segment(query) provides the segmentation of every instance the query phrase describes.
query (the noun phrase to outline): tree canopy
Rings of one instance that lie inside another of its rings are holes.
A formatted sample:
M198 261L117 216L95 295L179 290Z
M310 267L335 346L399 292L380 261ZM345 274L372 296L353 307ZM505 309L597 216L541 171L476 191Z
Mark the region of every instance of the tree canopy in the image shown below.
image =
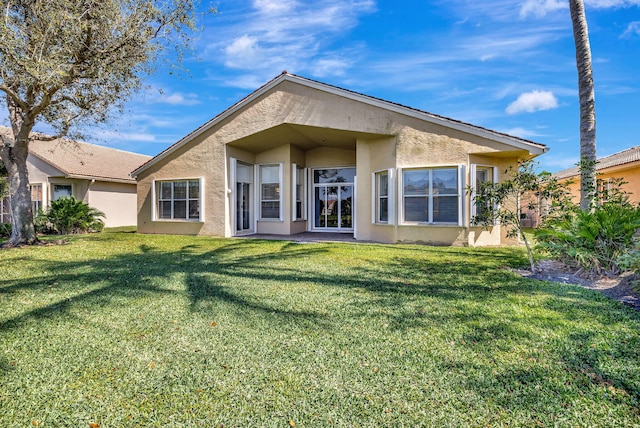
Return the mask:
M179 61L194 29L197 15L195 0L0 0L3 13L0 19L0 94L5 101L12 130L13 139L0 135L0 160L6 165L12 204L13 231L8 245L30 244L37 241L33 226L26 162L30 140L36 138L31 131L38 122L54 130L52 138L68 136L79 137L83 125L106 122L113 112L122 112L127 99L142 87L143 79L154 70L162 53L168 51Z
M24 123L44 122L54 128L60 136L66 135L72 126L84 121L89 123L104 122L113 107L121 107L128 97L141 87L142 78L153 71L159 53L168 47L183 46L188 40L188 33L182 30L195 28L195 8L192 0L159 1L144 0L2 0L3 18L0 22L0 89L5 95L14 132ZM168 40L173 40L175 44L170 46Z

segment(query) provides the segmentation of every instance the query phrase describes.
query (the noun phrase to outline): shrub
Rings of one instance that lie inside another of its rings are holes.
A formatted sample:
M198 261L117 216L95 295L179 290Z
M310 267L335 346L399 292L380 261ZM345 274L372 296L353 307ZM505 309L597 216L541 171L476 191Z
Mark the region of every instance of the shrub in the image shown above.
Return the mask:
M0 223L0 238L6 238L10 237L12 231L12 227L10 223Z
M632 246L620 257L619 262L620 269L624 271L634 272L636 276L640 276L640 230L634 237Z
M51 202L50 208L37 217L38 228L43 232L48 229L58 234L68 234L98 232L104 228L104 213L73 197L64 197Z
M634 255L640 254L640 242L637 237L637 232L640 228L640 207L630 204L625 197L615 197L595 207L590 211L574 211L573 215L563 218L553 218L544 223L535 233L539 248L547 251L553 257L567 264L581 269L589 273L602 274L618 274L623 271L638 269L638 262Z
M40 208L36 214L35 213L34 220L34 226L37 234L42 234L49 235L58 233L53 227L49 221L47 217L45 212Z

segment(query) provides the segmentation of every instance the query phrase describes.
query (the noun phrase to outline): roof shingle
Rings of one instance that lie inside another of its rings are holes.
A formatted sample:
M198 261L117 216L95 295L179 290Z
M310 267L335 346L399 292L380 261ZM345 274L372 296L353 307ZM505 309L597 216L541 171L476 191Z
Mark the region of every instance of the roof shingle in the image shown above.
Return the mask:
M81 178L120 182L130 182L134 184L135 180L130 176L130 172L137 168L149 160L151 156L128 152L108 147L75 141L57 139L52 141L32 140L29 145L30 154L37 157L59 170L69 178ZM12 138L11 129L4 127L0 127L0 132L6 137Z
M640 160L640 146L636 146L617 153L598 159L596 166L596 170L600 171L601 170L634 162ZM563 179L580 175L579 174L579 167L577 166L557 172L553 175L559 179Z

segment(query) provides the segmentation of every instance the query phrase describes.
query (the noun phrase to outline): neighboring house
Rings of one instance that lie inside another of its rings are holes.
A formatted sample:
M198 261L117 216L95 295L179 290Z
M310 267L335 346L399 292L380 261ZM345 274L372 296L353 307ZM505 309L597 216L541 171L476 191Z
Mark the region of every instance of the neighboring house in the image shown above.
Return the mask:
M27 163L34 214L50 205L50 201L66 196L72 196L105 213L105 227L134 226L137 220L136 205L136 182L128 173L149 160L150 156L133 153L81 142L56 140L48 141L33 140L30 145ZM0 126L0 132L6 135L11 135L11 130ZM8 200L2 202L8 207ZM7 208L6 214L10 214Z
M611 189L612 181L616 179L621 179L627 183L622 185L621 189L628 193L630 202L640 203L640 146L636 146L611 155L598 159L596 166L598 189L600 192ZM558 180L570 183L569 188L576 203L579 202L580 194L580 173L577 166L553 174Z
M277 77L182 139L133 172L138 181L138 232L145 233L195 234L231 237L258 233L291 235L307 231L351 233L356 239L384 242L418 242L453 245L498 245L505 235L498 225L488 230L469 226L469 220L475 211L465 187L482 180L500 180L502 172L520 159L534 157L547 151L543 145L311 80L284 72Z

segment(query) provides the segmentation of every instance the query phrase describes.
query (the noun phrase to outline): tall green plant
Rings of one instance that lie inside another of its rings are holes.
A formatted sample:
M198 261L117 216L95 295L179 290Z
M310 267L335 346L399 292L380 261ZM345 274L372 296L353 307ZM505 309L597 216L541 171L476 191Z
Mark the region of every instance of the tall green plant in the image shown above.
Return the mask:
M104 213L90 206L84 202L77 200L73 196L62 198L52 201L49 209L42 214L44 220L52 230L61 235L94 232L101 231L104 227Z
M467 192L473 195L473 202L477 208L477 213L471 220L472 224L489 227L499 224L507 227L507 237L519 237L525 244L532 272L536 272L536 267L532 247L524 231L521 215L521 208L525 207L532 210L539 210L543 217L550 216L560 217L566 215L566 208L569 197L569 192L565 186L560 184L550 173L544 172L538 173L534 170L536 165L533 160L521 161L517 168L511 167L505 171L506 178L498 183L488 182L481 183L477 188L468 187ZM540 205L544 205L544 209L540 210Z
M630 203L627 194L621 190L622 180L613 180L612 187L597 195L600 203L593 204L591 211L573 210L569 216L547 219L535 233L539 248L545 250L553 257L569 265L581 269L585 272L595 274L616 274L628 269L633 269L633 263L629 263L629 254L640 254L640 241L637 236L640 231L640 206Z

